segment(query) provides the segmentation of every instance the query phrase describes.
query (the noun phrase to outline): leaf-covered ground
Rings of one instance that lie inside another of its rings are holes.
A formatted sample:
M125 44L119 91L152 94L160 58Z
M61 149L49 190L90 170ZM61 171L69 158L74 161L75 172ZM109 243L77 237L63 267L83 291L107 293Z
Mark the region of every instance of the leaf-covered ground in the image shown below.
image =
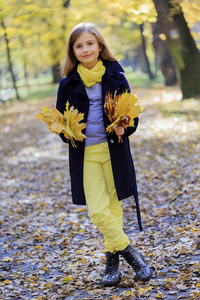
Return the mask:
M124 216L124 228L129 236L133 246L147 257L147 261L154 270L154 277L149 283L134 282L134 272L121 258L120 269L124 276L119 286L107 288L100 285L105 263L102 237L87 216L86 206L75 206L71 204L70 180L68 166L68 148L59 138L46 129L44 123L39 123L34 115L43 106L51 107L55 100L55 96L44 99L36 104L19 103L1 107L0 124L1 139L0 148L0 163L1 167L0 180L0 289L0 299L35 299L39 300L70 299L178 299L200 299L200 220L200 111L198 99L181 103L179 90L148 89L150 90L136 90L140 99L139 103L146 107L141 116L138 129L131 139L131 147L136 169L144 231L139 233L133 199L123 200Z

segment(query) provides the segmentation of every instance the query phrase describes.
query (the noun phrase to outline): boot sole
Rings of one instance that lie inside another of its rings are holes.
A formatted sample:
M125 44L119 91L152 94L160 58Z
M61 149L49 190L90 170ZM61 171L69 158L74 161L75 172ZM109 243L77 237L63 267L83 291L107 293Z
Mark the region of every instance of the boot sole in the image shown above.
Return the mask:
M121 281L122 275L120 271L119 275L118 280L113 282L107 282L107 283L103 281L102 280L102 285L107 286L117 286Z
M153 274L153 271L150 267L149 270L150 268L150 272L149 276L143 279L140 278L136 276L135 279L135 281L141 281L145 282L150 280L152 278Z

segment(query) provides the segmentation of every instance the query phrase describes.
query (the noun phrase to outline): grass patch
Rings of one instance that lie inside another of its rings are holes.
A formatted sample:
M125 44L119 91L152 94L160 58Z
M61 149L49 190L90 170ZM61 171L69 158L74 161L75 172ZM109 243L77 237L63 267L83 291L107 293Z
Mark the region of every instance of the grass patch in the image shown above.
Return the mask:
M128 67L123 69L125 70L125 75L130 85L136 88L154 88L162 86L164 86L164 79L161 73L160 71L157 76L152 80L150 80L148 74L142 72L138 70L137 71L133 71L132 68Z
M18 91L21 99L19 100L14 96L9 99L5 101L0 101L0 104L4 106L6 106L12 103L12 104L16 102L21 102L36 103L41 99L51 95L56 92L58 88L58 84L48 84L38 85L33 84L28 87L23 86L18 88ZM13 93L14 95L14 90Z
M200 119L200 101L197 99L188 99L184 100L175 100L166 104L161 106L160 108L164 116L169 117L173 116L178 117L183 117L187 119Z
M37 89L37 88L31 91L28 97L27 101L30 103L34 103L41 99L51 95L56 92L58 88L58 84L50 84L52 85L48 85L42 89Z

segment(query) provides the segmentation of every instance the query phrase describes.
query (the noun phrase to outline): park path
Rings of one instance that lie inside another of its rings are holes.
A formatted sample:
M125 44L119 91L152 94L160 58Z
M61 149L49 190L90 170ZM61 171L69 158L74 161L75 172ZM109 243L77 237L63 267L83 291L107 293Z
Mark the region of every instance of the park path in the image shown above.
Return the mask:
M104 288L100 283L104 267L103 238L87 218L87 210L85 206L75 206L71 204L70 180L68 166L68 147L55 135L50 133L43 124L38 122L34 115L43 106L51 107L55 102L55 94L36 103L19 102L0 107L0 163L1 167L0 182L0 299L10 300L25 299L37 300L72 299L150 299L200 299L200 244L199 240L200 230L199 216L200 202L200 110L193 100L194 108L187 109L176 99L180 99L180 91L176 89L137 89L133 91L139 95L139 103L146 107L141 117L137 132L131 138L131 148L136 170L144 231L139 233L136 217L134 201L130 198L123 202L125 216L124 228L130 238L132 245L144 254L148 262L154 269L154 277L149 283L134 282L132 271L124 261L120 260L120 268L123 274L123 279L118 287Z

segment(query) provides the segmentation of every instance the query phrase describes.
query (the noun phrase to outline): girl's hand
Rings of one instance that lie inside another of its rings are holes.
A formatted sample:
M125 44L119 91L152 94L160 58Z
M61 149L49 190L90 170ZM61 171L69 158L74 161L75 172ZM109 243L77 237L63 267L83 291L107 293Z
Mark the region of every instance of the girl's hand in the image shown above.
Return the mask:
M124 127L117 125L115 125L114 128L115 132L118 137L118 143L123 142L122 136L124 133Z
M124 127L117 125L115 125L114 128L116 135L120 136L124 134Z

